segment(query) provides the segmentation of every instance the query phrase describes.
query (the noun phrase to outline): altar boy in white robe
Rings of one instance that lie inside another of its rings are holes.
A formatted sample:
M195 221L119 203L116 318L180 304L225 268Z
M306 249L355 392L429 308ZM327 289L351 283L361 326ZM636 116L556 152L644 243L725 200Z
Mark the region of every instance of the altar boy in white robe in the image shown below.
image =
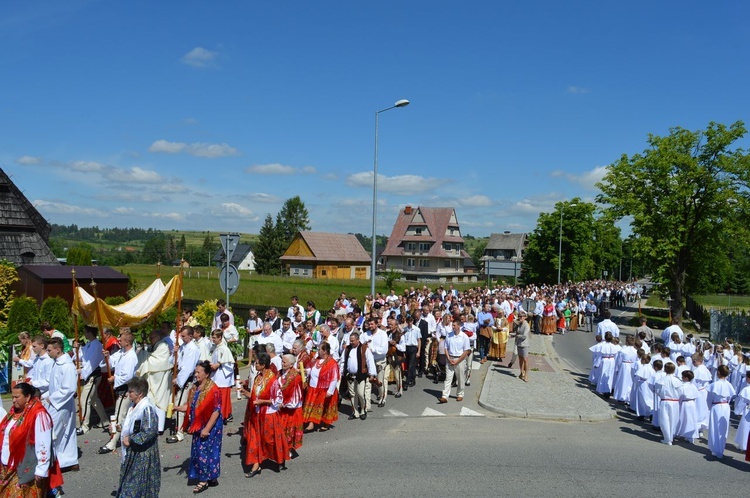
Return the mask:
M78 466L78 452L76 430L76 409L74 396L76 393L78 377L75 365L69 355L65 354L62 340L56 337L51 337L48 342L47 353L54 361L51 372L48 391L42 395L42 399L53 422L52 436L55 453L62 469Z
M694 374L691 370L684 370L681 375L683 383L680 389L680 411L677 435L684 438L689 443L693 443L697 439L699 434L700 424L698 417L697 403L701 402L698 389L693 382Z
M136 375L145 377L149 384L149 389L148 396L155 406L158 419L158 428L160 433L164 431L166 413L170 400L171 378L172 374L171 357L169 347L167 343L162 336L159 330L153 330L149 336L152 346L152 351L139 367Z
M736 394L734 388L727 379L729 375L729 369L726 365L722 365L717 368L717 380L708 386L707 391L707 400L709 407L709 415L708 446L713 456L717 458L723 458L725 447L730 425L730 412L729 403Z
M660 427L663 435L662 443L672 445L674 437L677 431L679 420L679 415L680 389L682 382L674 376L676 368L674 363L667 363L664 367L665 375L655 383L655 394L659 399L658 415Z

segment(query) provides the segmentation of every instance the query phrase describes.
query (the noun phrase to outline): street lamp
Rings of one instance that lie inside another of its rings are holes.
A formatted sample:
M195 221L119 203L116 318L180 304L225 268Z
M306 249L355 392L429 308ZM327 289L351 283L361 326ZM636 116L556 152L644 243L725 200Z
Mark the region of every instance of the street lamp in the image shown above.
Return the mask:
M562 204L560 209L561 213L560 222L559 241L558 264L558 269L557 284L559 285L561 282L561 264L562 242L562 237L563 215L565 206L566 205ZM568 207L573 207L577 206L577 203L573 203L568 205Z
M375 298L375 287L376 265L377 254L376 253L376 232L377 210L377 185L378 163L378 118L380 113L396 108L404 107L409 105L409 100L403 99L398 101L392 106L375 112L375 138L374 161L373 190L373 208L372 231L372 249L371 272L371 294L373 301Z

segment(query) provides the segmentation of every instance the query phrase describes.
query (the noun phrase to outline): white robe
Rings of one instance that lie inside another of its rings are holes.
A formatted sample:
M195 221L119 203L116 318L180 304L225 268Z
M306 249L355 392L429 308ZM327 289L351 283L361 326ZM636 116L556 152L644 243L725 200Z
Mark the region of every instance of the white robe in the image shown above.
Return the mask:
M638 416L645 417L651 416L653 412L653 394L649 387L649 383L654 374L654 370L650 363L640 364L634 374L634 384L633 388L636 393L635 402L632 406Z
M683 383L672 375L666 375L655 384L655 393L659 400L659 421L661 430L664 437L663 442L671 444L677 431L679 421L680 395L679 389Z
M592 354L592 368L588 379L590 383L596 386L598 383L601 372L601 348L604 343L601 342L594 345L589 348Z
M619 401L630 403L632 386L633 386L633 367L637 365L638 358L636 349L631 346L624 346L616 356L614 386L614 398Z
M744 452L747 450L748 437L750 433L750 386L746 386L739 392L735 401L735 413L740 414L740 419L735 438L735 443L738 449Z
M137 375L146 377L149 385L148 397L155 406L159 422L159 433L164 430L166 411L170 402L170 398L172 370L170 363L171 357L167 343L163 340L159 340L152 351L139 367Z
M52 437L56 455L61 468L67 467L78 464L78 452L76 430L76 408L75 399L78 377L74 363L70 356L66 354L62 354L53 362L49 384L49 390L42 397L53 422Z
M700 424L697 417L697 405L700 401L700 396L697 387L691 382L684 382L680 389L680 398L679 421L676 434L692 443L698 437L698 433L700 428Z
M648 382L652 395L653 402L652 425L657 428L661 427L660 426L659 413L660 399L656 393L656 384L662 380L666 375L666 374L663 370L655 371L655 372L652 378Z
M604 342L600 350L601 356L601 371L596 388L597 393L610 394L612 390L614 378L615 360L615 356L617 353L617 349L615 345Z
M708 445L713 455L719 458L723 457L725 447L730 425L730 413L729 402L736 393L731 384L725 379L721 379L709 385L707 389L707 402L710 407L709 416L709 424Z
M711 373L705 365L701 364L693 368L694 378L693 383L697 386L699 397L696 401L696 414L700 429L707 429L708 427L709 410L707 402L707 387L712 381Z
M48 391L52 367L55 361L45 353L45 355L39 356L35 359L33 368L30 373L31 385L39 389L42 394L44 394Z

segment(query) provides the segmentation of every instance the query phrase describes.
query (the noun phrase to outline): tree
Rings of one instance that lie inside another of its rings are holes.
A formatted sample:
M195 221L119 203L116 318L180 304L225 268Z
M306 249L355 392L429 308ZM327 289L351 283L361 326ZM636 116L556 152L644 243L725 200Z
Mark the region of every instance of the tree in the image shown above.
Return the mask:
M36 300L30 297L25 296L15 297L11 305L8 316L8 335L5 339L11 344L15 344L18 339L18 334L23 331L27 331L33 334L39 330L40 322L38 305Z
M705 131L690 131L679 127L671 129L668 136L648 135L649 147L642 153L630 156L624 155L616 162L607 167L607 173L598 186L602 192L596 199L607 206L608 215L615 219L631 217L632 232L639 237L652 263L654 279L665 286L673 300L674 314L681 322L684 296L691 290L689 276L706 272L725 249L716 244L724 233L739 233L738 226L746 222L748 207L748 176L750 172L750 155L740 148L732 148L734 143L746 134L745 126L740 120L728 127L711 121Z
M41 322L47 321L51 324L58 330L68 335L71 329L71 323L70 310L67 301L60 297L49 297L43 301L39 314L39 318Z
M282 253L281 244L279 238L279 231L274 223L270 214L267 214L263 226L261 227L258 239L254 247L255 269L259 274L266 274L275 275L279 274L280 269L279 258Z
M286 200L279 213L277 218L281 239L284 243L285 247L290 243L298 231L310 230L308 212L304 203L298 195Z
M167 241L162 235L158 235L147 240L142 251L142 262L145 264L153 264L159 262L167 262L165 258L166 257Z
M82 243L69 248L66 258L67 265L72 266L90 266L92 263L92 246Z
M4 259L0 260L0 261L0 329L6 327L8 318L8 314L12 303L14 295L13 284L19 280L17 271L14 264Z
M540 213L535 230L528 237L528 247L524 253L523 264L523 278L526 283L550 283L557 282L558 267L561 271L561 281L577 280L577 281L600 277L602 273L603 233L616 230L613 225L595 219L596 206L576 198L568 202L557 203L554 213ZM561 212L562 216L562 264L558 266L559 261Z
M473 250L471 255L474 265L481 271L485 270L483 266L483 260L484 252L489 241L489 239L479 241Z

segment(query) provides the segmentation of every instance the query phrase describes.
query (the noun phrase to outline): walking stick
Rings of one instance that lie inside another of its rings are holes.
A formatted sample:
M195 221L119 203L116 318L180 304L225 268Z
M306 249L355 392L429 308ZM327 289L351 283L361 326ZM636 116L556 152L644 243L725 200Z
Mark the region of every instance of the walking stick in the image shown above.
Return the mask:
M78 318L77 314L73 313L74 328L76 345L75 351L76 359L76 373L80 368L80 346L79 341ZM83 413L81 403L81 391L82 389L80 379L80 375L78 375L76 391L77 397L76 395L77 402L79 425L83 425ZM73 300L75 300L76 283L75 274L76 273L74 268L71 269L72 278Z
M175 335L173 371L173 379L177 379L178 365L178 345L182 319L181 314L182 290L183 267L182 264L185 260L181 260L180 265L178 285L179 287L179 297L178 299ZM181 387L173 384L172 389L172 395L170 404L168 406L166 417L168 418L172 418L176 397L176 393ZM175 423L174 431L178 430Z
M101 310L100 305L100 300L98 297L96 287L97 289L97 285L92 275L91 284L92 290L94 294L95 299L97 322L99 331L100 341L104 346L103 326ZM114 401L116 399L114 391L113 384L107 382L110 390L111 397ZM112 376L111 368L109 361L106 362L107 374L108 378Z

